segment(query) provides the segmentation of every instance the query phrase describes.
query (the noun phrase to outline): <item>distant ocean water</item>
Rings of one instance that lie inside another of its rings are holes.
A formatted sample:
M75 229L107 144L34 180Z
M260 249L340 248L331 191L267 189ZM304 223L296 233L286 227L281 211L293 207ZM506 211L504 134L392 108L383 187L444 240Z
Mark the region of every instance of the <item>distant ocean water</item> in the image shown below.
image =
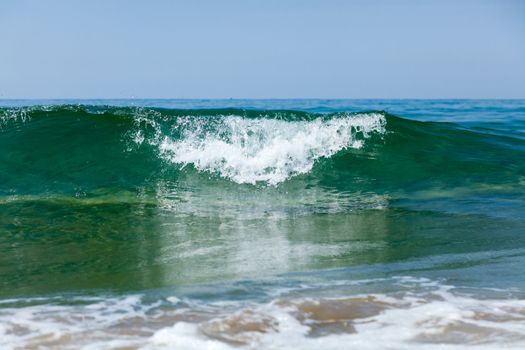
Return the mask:
M523 349L525 345L525 100L0 100L0 349L28 348L255 349L382 349Z

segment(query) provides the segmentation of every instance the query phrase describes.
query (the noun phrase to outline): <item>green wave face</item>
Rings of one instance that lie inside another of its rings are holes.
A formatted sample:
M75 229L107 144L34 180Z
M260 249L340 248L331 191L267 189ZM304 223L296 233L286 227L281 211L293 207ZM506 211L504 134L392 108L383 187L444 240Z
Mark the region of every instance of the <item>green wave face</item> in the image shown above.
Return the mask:
M523 213L525 175L525 141L520 138L498 135L485 130L466 129L451 123L422 122L404 119L381 112L314 114L295 111L263 111L238 109L188 110L79 106L7 108L0 111L0 201L75 201L88 204L110 202L142 202L172 208L181 213L200 214L219 213L261 215L265 213L326 212L393 206L417 206L434 210L477 212L481 206L488 212L512 199L514 211Z

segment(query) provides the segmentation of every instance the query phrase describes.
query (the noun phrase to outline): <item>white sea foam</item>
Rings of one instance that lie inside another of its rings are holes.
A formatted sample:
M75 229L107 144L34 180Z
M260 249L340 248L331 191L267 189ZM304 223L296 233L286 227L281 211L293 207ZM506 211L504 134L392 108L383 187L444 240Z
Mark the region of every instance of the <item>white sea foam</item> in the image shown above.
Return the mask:
M240 311L260 318L242 324L243 320L235 315L226 316L203 324L183 323L159 330L150 339L146 348L186 348L213 349L236 348L240 343L242 348L253 349L427 349L523 349L525 345L525 300L482 300L452 294L444 288L433 293L422 295L408 293L404 296L368 295L350 299L297 300L281 306L278 301L257 307L250 311ZM360 309L369 307L374 304L384 307L373 311L373 315L359 315ZM210 322L220 323L210 338L206 328ZM327 334L315 335L315 328L328 328ZM271 319L276 327L264 327ZM232 327L230 319L242 323ZM304 308L305 303L314 307ZM354 304L354 311L348 306ZM345 319L345 305L348 311Z
M30 113L33 108L29 107L30 108L23 108L1 109L0 112L0 127L7 124L11 122L20 122L24 123L30 120Z
M385 283L398 289L391 292L333 296L334 287L332 283L325 285L331 296L321 297L322 284L304 285L298 290L282 292L269 302L225 301L206 302L175 297L168 297L148 302L138 296L76 299L71 305L58 305L56 298L44 304L0 308L0 347L4 349L27 348L106 349L125 347L143 349L211 349L217 350L234 349L349 349L523 349L525 345L525 300L513 298L489 298L491 292L482 297L459 293L455 288L424 279L406 278L350 281L345 290ZM18 303L22 301L11 300L5 302ZM310 287L313 294L307 293Z
M158 131L158 125L150 120L146 121L157 130L154 137L148 141L158 147L161 157L168 161L186 166L191 164L200 171L216 173L235 182L254 184L258 182L265 182L271 185L275 185L293 176L308 173L312 168L316 160L325 157L329 157L346 148L360 148L372 133L384 133L386 121L384 115L377 113L355 115L349 114L339 114L329 118L318 118L311 120L286 120L271 118L246 118L234 115L222 116L213 119L194 117L180 118L175 128L179 128L180 136L161 135ZM134 137L134 141L139 144L145 141L140 130Z

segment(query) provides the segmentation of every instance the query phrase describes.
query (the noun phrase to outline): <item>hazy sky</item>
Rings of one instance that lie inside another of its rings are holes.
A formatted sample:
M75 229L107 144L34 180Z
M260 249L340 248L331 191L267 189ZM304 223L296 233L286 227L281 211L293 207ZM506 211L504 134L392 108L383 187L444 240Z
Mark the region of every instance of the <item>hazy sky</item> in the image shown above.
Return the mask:
M360 1L312 0L189 0L185 1L49 0L0 0L0 98L301 98L525 98L525 1L499 0L438 0L364 0Z

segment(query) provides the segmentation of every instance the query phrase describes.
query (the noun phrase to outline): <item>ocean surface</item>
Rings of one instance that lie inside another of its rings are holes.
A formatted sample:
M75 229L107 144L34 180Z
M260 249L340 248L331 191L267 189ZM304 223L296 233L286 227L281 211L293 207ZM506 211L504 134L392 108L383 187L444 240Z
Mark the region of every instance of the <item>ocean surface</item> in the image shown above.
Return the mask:
M482 349L525 349L525 100L4 100L0 102L0 349Z

